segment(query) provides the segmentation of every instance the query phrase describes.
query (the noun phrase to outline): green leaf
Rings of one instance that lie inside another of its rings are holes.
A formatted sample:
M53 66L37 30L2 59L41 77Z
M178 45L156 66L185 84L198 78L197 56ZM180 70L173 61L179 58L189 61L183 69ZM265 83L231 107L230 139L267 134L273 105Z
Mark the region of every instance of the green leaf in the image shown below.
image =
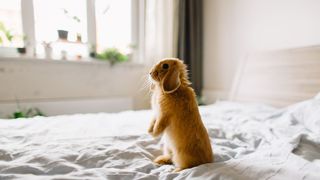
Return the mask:
M14 37L11 31L7 29L6 28L3 22L0 22L0 31L1 31L5 34L6 38L10 41L12 41L13 37ZM3 41L2 37L1 39L0 37L0 43L4 42Z
M109 61L112 65L116 63L123 62L127 61L128 60L128 56L124 54L121 53L118 49L114 48L110 48L105 50L101 53L97 54L97 58L101 60L105 60Z
M38 108L27 108L29 109L14 112L13 114L8 117L12 119L23 118L30 118L36 116L45 116L45 114L41 112Z
M26 115L22 112L16 111L18 112L14 112L13 116L15 119L20 118L26 117L24 116Z

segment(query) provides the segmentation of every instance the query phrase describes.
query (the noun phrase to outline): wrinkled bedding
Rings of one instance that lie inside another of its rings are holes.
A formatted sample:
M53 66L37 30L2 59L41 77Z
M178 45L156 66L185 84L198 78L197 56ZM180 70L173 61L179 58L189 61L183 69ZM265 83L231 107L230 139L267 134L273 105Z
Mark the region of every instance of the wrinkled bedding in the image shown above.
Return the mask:
M210 135L215 157L215 162L184 170L179 173L171 173L174 168L172 165L157 166L151 162L156 156L161 154L161 140L152 138L146 133L152 113L151 111L132 111L110 114L105 113L91 114L79 114L66 116L46 117L37 117L30 119L6 120L0 120L0 179L129 179L188 179L192 178L205 179L235 179L239 180L258 179L270 180L275 179L289 179L320 180L320 99L314 99L296 104L283 109L278 109L264 105L252 104L243 104L231 102L218 102L212 105L200 107L202 117Z

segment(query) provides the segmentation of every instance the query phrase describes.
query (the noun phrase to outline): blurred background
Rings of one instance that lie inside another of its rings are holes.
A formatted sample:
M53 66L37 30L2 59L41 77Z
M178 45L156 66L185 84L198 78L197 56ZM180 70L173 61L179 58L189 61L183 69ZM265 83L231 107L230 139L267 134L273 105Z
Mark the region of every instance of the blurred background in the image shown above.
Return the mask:
M40 114L53 115L80 113L115 112L126 110L149 109L149 95L146 81L149 67L163 57L177 57L183 59L188 66L192 83L201 104L210 104L219 99L226 100L231 90L236 72L243 59L253 52L291 48L316 45L320 44L320 1L316 0L54 0L0 0L0 117L29 116Z

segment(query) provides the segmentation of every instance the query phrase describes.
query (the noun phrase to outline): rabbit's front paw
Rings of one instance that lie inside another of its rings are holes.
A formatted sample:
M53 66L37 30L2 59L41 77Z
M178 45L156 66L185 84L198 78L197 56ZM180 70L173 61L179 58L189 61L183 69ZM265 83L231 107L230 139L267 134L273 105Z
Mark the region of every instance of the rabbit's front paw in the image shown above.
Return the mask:
M161 155L157 157L154 161L154 163L161 165L168 164L172 164L172 161L170 156L168 155Z

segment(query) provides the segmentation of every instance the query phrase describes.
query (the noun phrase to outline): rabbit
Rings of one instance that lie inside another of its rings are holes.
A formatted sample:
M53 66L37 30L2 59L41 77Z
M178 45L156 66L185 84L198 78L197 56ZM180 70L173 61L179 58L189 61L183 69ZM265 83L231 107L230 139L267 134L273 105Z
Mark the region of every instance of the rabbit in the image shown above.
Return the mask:
M153 67L150 72L152 98L151 99L151 104L154 115L149 128L147 132L154 137L158 137L162 135L164 142L163 151L163 155L158 156L153 162L160 165L167 164L174 164L175 166L174 172L178 172L184 169L193 167L207 163L212 163L214 159L209 137L206 129L201 119L194 90L190 86L190 82L188 79L187 69L183 61L175 58L168 58L162 60Z

